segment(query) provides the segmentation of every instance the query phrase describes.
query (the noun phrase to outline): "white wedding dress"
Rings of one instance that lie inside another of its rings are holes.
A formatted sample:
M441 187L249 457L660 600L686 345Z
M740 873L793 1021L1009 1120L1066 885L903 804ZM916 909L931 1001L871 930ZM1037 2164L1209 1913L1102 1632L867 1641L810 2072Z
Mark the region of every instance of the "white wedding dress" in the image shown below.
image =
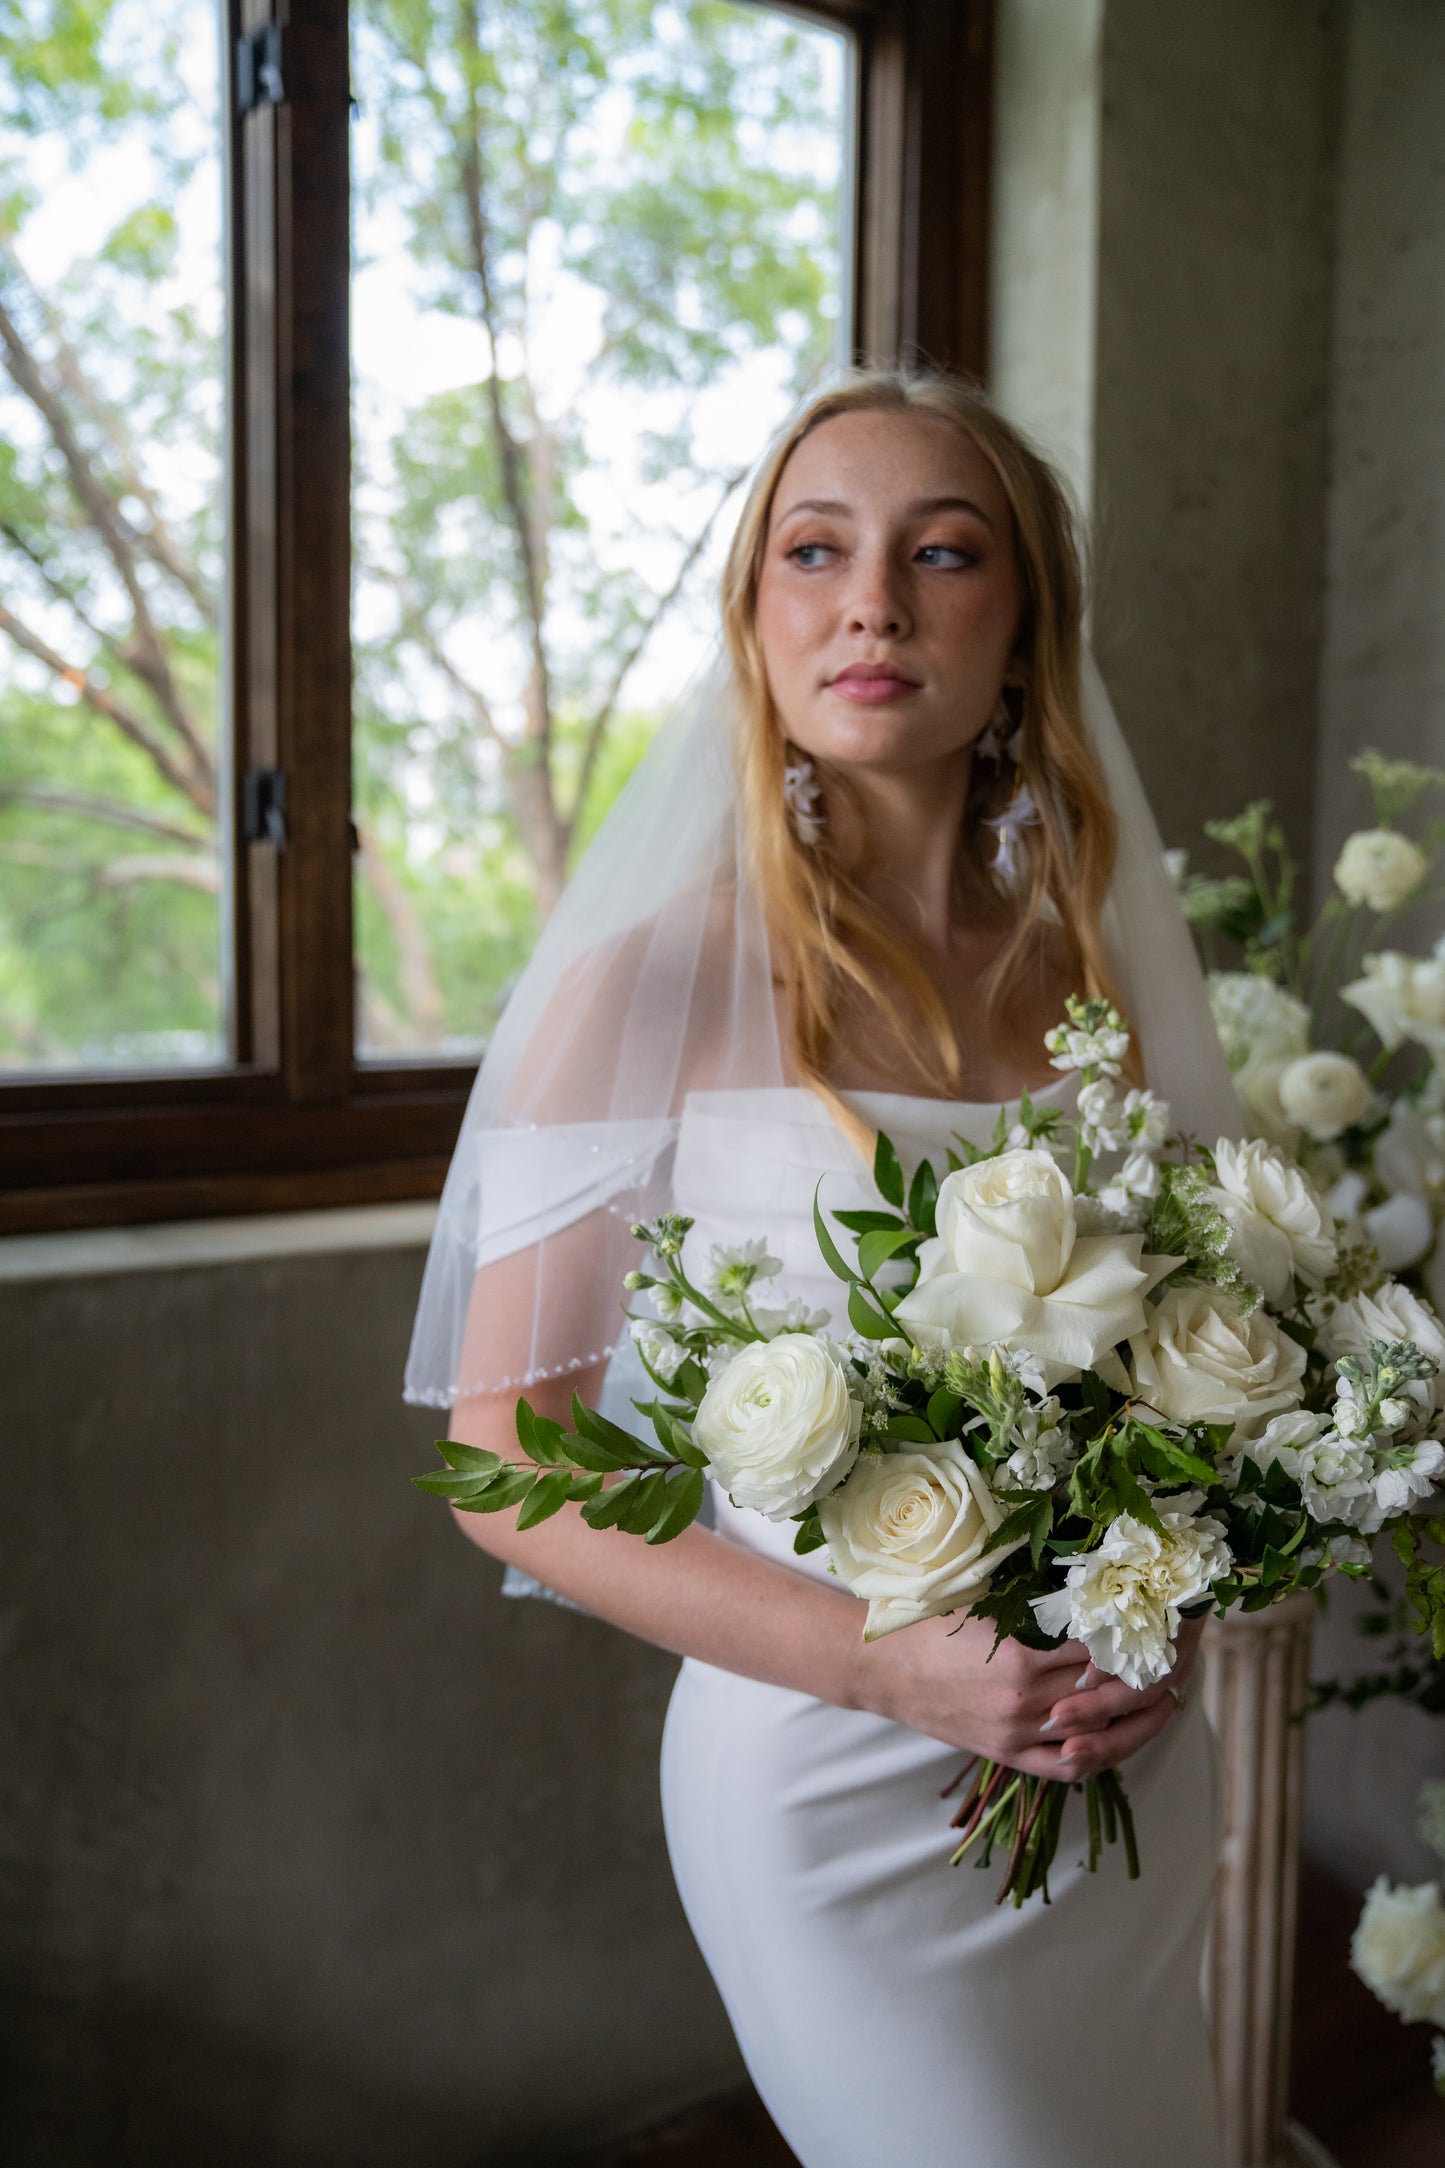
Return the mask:
M958 1751L891 1722L686 1660L671 1701L661 1758L665 1825L677 1886L760 2095L804 2168L1216 2168L1221 2160L1199 1979L1217 1836L1212 1746L1197 1695L1125 1769L1142 1852L1142 1879L1130 1884L1117 1846L1092 1877L1083 1867L1083 1800L1070 1807L1047 1906L995 1907L999 1867L949 1869L949 1807L939 1796L962 1765ZM672 1185L677 1205L696 1217L687 1255L698 1266L712 1244L764 1235L785 1266L774 1287L836 1311L839 1288L820 1263L810 1220L817 1179L831 1208L876 1204L861 1159L814 1093L775 1088L693 1093L681 1116ZM982 1143L992 1132L997 1108L858 1093L850 1103L892 1137L906 1165L930 1155L941 1173L951 1131ZM715 1496L721 1536L813 1576L826 1575L826 1554L794 1555L791 1523L776 1526ZM631 1421L630 1393L649 1390L624 1350L612 1363L603 1406Z

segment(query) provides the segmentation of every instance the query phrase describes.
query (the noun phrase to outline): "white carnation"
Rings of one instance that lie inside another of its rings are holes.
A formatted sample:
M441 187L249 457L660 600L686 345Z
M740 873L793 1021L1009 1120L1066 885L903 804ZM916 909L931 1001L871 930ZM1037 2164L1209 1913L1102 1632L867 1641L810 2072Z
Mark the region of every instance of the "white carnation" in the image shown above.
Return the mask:
M851 1391L844 1351L811 1335L784 1333L768 1341L745 1345L709 1384L695 1420L695 1435L719 1481L737 1506L754 1508L776 1522L797 1515L843 1480L857 1457L862 1407Z
M1212 1582L1228 1572L1232 1562L1223 1522L1197 1512L1204 1494L1195 1492L1155 1501L1164 1533L1160 1535L1131 1514L1121 1515L1111 1524L1098 1548L1075 1559L1066 1572L1064 1589L1033 1599L1031 1606L1044 1633L1067 1635L1085 1642L1093 1664L1138 1690L1168 1675L1183 1610L1207 1596Z
M1335 882L1348 902L1382 912L1396 907L1419 887L1428 865L1424 853L1409 839L1393 829L1378 828L1354 833L1346 841L1333 870Z
M1428 2022L1445 2027L1445 1909L1437 1883L1396 1888L1382 1875L1371 1888L1351 1944L1351 1966L1385 2006L1406 2022Z
M1280 1104L1287 1119L1307 1132L1317 1142L1328 1142L1361 1118L1372 1100L1372 1087L1358 1063L1338 1052L1322 1051L1302 1055L1287 1064L1279 1076L1277 1088Z
M925 1450L862 1454L847 1481L819 1502L819 1519L837 1575L869 1606L864 1638L872 1641L900 1628L955 1609L986 1590L998 1563L1027 1538L989 1552L988 1544L1006 1516L984 1476L958 1440L950 1440Z
M1207 1191L1208 1201L1222 1212L1230 1228L1229 1250L1243 1273L1274 1304L1288 1303L1296 1275L1313 1287L1321 1286L1337 1263L1337 1245L1330 1214L1306 1174L1279 1150L1257 1139L1240 1145L1221 1138L1215 1149L1217 1184Z
M1149 1316L1145 1331L1130 1342L1138 1398L1169 1420L1184 1423L1231 1423L1242 1441L1261 1429L1270 1417L1299 1405L1305 1361L1305 1349L1281 1331L1262 1306L1246 1313L1235 1297L1223 1290L1205 1286L1169 1289Z

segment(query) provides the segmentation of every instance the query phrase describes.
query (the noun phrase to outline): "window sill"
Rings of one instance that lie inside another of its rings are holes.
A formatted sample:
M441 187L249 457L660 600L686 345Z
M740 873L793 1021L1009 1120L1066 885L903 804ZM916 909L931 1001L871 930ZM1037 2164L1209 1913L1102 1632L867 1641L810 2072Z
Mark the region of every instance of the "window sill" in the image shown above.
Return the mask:
M301 1256L424 1248L429 1240L437 1212L435 1202L408 1202L375 1206L148 1225L0 1236L0 1283L102 1277L141 1271L183 1270Z

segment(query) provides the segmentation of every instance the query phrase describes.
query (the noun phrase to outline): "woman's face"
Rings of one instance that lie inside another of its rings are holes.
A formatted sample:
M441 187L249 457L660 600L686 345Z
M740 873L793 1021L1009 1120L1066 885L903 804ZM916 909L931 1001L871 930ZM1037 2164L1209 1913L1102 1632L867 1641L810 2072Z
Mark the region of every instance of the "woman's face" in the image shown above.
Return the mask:
M902 770L946 761L971 744L991 717L1013 654L1024 598L1008 501L990 462L956 426L936 415L914 412L841 414L818 426L792 451L775 490L758 590L757 623L768 683L782 728L792 743L815 758L864 770Z

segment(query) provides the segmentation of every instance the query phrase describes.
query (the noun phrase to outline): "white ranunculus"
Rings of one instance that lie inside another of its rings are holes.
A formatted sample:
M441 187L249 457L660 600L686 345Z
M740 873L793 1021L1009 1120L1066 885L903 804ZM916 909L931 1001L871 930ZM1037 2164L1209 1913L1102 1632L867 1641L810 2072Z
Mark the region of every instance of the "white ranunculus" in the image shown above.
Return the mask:
M845 1354L830 1343L804 1334L786 1333L767 1341L746 1344L708 1384L693 1427L714 1475L735 1503L779 1522L803 1511L844 1479L857 1457L862 1408L850 1390Z
M1290 1297L1296 1274L1312 1286L1320 1286L1337 1264L1337 1244L1330 1215L1307 1175L1280 1151L1257 1139L1240 1145L1221 1138L1215 1149L1217 1184L1207 1191L1209 1202L1222 1212L1230 1227L1230 1253L1248 1278L1270 1302L1282 1305Z
M1325 1205L1336 1223L1349 1223L1357 1219L1369 1192L1369 1179L1355 1170L1348 1170L1332 1183L1325 1196Z
M1387 1270L1398 1271L1420 1262L1431 1250L1435 1237L1435 1222L1429 1206L1418 1196L1400 1191L1367 1211L1362 1220L1363 1230Z
M1317 1142L1328 1142L1362 1117L1372 1100L1372 1088L1360 1065L1342 1053L1319 1051L1301 1056L1288 1063L1279 1077L1277 1089L1282 1110L1289 1121L1302 1128Z
M1336 884L1350 904L1364 904L1378 913L1395 908L1419 886L1427 868L1427 858L1415 843L1395 830L1378 828L1356 832L1347 838L1333 870Z
M1209 974L1208 991L1216 1026L1232 1071L1240 1071L1258 1062L1292 1059L1308 1050L1310 1015L1307 1005L1267 978L1247 972L1218 972Z
M1154 1500L1164 1533L1160 1534L1132 1515L1122 1514L1110 1525L1099 1547L1076 1558L1066 1571L1064 1588L1031 1601L1041 1630L1083 1640L1094 1665L1139 1690L1168 1675L1174 1660L1171 1646L1179 1631L1182 1610L1206 1597L1212 1582L1229 1571L1232 1562L1223 1522L1198 1512L1202 1491Z
M1407 1038L1438 1054L1445 1051L1445 956L1416 959L1397 951L1386 951L1363 958L1363 975L1341 990L1340 997L1364 1016L1386 1050L1394 1050Z
M1445 2027L1445 1906L1439 1884L1394 1887L1382 1874L1370 1889L1351 1943L1351 1965L1358 1975L1386 2007L1407 2022L1428 2022Z
M819 1520L838 1577L870 1606L863 1639L876 1640L897 1629L955 1609L986 1590L998 1563L1027 1538L985 1554L990 1540L1007 1515L960 1441L950 1440L923 1450L861 1454L846 1482L819 1502Z
M1397 1101L1392 1107L1387 1125L1375 1141L1372 1158L1376 1176L1388 1191L1425 1198L1445 1191L1445 1151L1442 1147L1440 1116L1423 1106Z
M894 1313L917 1339L928 1345L1026 1348L1040 1360L1048 1385L1092 1365L1099 1355L1144 1326L1144 1297L1171 1268L1175 1260L1142 1257L1142 1233L1083 1235L1078 1232L1073 1187L1049 1154L1032 1151L1008 1151L950 1174L941 1185L937 1205L937 1236L921 1245L919 1282Z
M1321 1323L1320 1344L1333 1361L1345 1355L1365 1356L1371 1339L1389 1343L1410 1342L1440 1367L1428 1384L1435 1407L1445 1406L1445 1326L1432 1307L1393 1279L1371 1294L1361 1293L1333 1306Z
M1280 1329L1261 1306L1246 1314L1234 1295L1212 1286L1188 1286L1169 1290L1150 1313L1145 1331L1130 1340L1138 1397L1172 1422L1233 1423L1240 1440L1249 1438L1273 1416L1299 1404L1306 1351Z
M1295 1057L1275 1057L1253 1062L1235 1074L1235 1088L1251 1133L1292 1154L1300 1142L1300 1130L1285 1114L1279 1094L1280 1081Z

